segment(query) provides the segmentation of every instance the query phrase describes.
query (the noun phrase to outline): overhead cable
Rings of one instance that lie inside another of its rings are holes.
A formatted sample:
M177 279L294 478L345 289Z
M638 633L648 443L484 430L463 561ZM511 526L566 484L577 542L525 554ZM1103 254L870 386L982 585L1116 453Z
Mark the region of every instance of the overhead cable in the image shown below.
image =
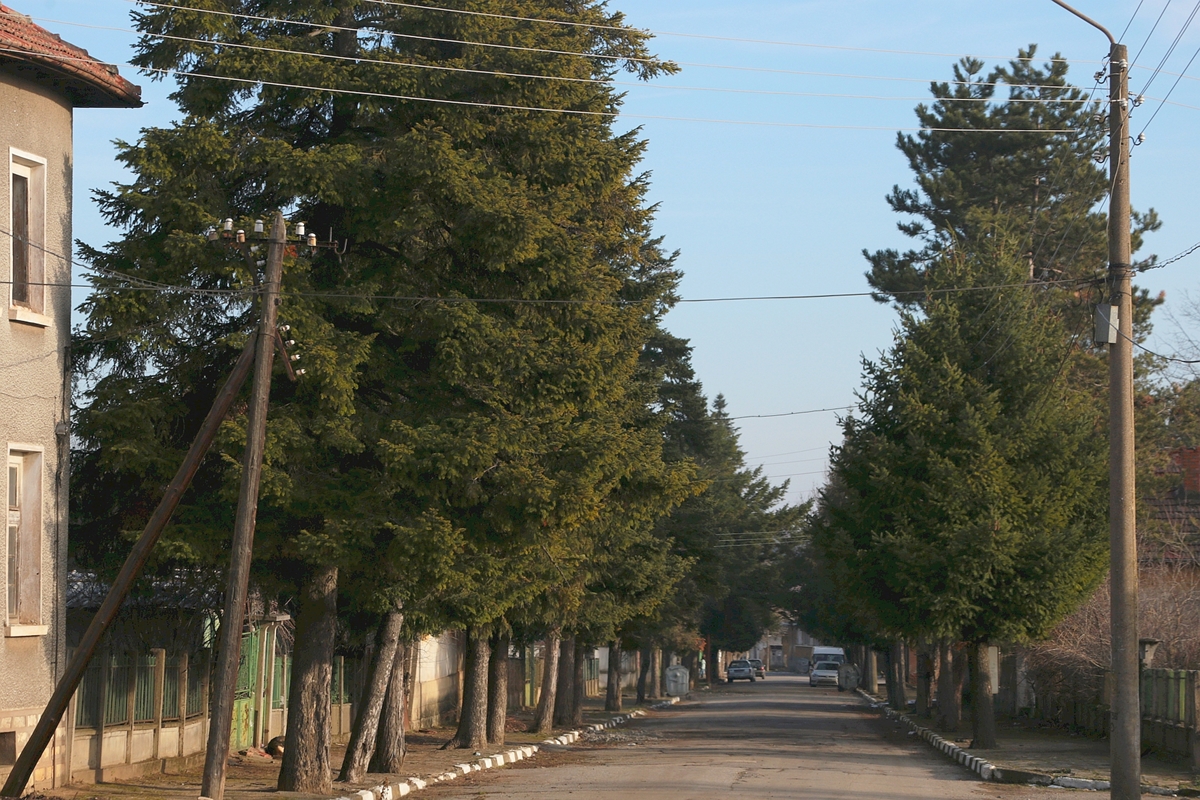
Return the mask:
M343 95L466 107L562 114L572 116L637 119L798 129L904 132L949 132L991 134L1027 134L1054 135L1062 133L1074 133L1075 129L1025 129L937 128L929 127L899 128L892 126L849 125L682 117L660 115L632 114L621 111L599 111L556 108L382 93L363 90L343 89L209 74L162 68L150 68L124 63L109 63L105 66L126 67L170 75L231 82L247 85L297 89ZM90 58L38 53L40 57L69 61L96 62ZM0 52L27 54L31 52L17 48L0 47Z
M41 22L140 35L147 35L166 40L201 44L217 48L230 48L283 55L291 55L360 64L526 79L572 83L592 84L664 90L793 97L895 101L928 101L929 96L870 95L841 93L788 91L678 85L638 81L622 81L600 78L533 74L419 63L308 51L157 33L147 34L128 28L94 25L41 17L30 17ZM1088 104L1090 99L1049 98L1035 97L999 99L992 97L953 98L953 102L1056 104ZM1014 88L1061 88L1053 85L1030 85L1002 84ZM870 80L875 76L852 76ZM930 82L923 79L911 79L915 81Z
M513 21L538 23L582 28L639 33L655 36L663 36L790 47L906 55L955 58L1009 59L1009 56L982 56L966 53L952 53L811 43L725 36L646 29L636 27L512 15L403 2L395 0L364 0L370 3L378 5L483 17ZM1069 62L1066 58L1050 58L1048 62ZM1075 60L1070 63L1100 63L1095 61L1081 61Z
M1142 89L1140 94L1144 95L1150 88L1181 40L1184 35L1200 11L1200 0L1197 0L1196 4L1187 18L1179 31Z

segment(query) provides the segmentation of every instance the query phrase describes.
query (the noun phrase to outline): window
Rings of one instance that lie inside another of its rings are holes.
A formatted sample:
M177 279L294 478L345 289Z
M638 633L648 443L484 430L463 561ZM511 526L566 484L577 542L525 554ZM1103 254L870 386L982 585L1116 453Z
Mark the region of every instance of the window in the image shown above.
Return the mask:
M44 312L45 253L45 183L46 165L44 159L11 149L9 174L10 226L10 318L26 322L39 322L38 316Z
M8 456L7 487L8 511L6 543L6 636L42 635L48 631L41 623L41 562L42 540L41 509L41 474L42 452L23 445L21 449L10 448Z

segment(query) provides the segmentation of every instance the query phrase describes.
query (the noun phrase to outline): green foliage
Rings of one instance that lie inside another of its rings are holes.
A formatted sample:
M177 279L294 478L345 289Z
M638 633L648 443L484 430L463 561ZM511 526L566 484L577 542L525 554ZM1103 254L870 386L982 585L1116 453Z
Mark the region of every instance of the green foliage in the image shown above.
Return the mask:
M1020 641L1040 637L1090 593L1107 567L1102 418L1093 399L1067 381L1067 364L1079 354L1050 301L1032 286L988 292L929 295L922 314L904 313L895 347L878 362L867 362L859 414L844 421L844 443L834 451L832 477L813 527L813 541L846 607L844 615L886 637L948 637L971 641ZM974 250L945 255L924 276L930 287L1018 283L1025 268L1019 256L1019 239L994 218L989 225L982 219Z
M126 232L120 241L86 255L96 267L126 276L101 279L76 348L87 391L79 419L82 504L77 515L81 559L121 551L117 539L148 513L253 323L253 265L205 243L199 233L228 215L242 227L276 207L345 245L347 254L294 252L286 261L281 319L293 325L308 374L297 385L275 381L255 561L260 586L287 591L302 565L336 563L355 607L374 614L398 601L416 629L490 622L515 607L533 603L563 583L559 555L604 549L605 537L625 532L610 550L643 559L645 531L686 491L687 467L668 467L639 354L671 300L678 275L652 235L646 180L636 171L644 146L635 133L616 135L611 124L621 97L601 80L623 65L644 77L674 68L651 59L643 32L620 28L622 17L595 3L518 2L507 14L561 17L598 26L532 26L504 19L349 2L220 2L215 7L256 19L160 7L140 13L140 64L230 79L181 79L174 96L185 117L171 128L149 130L120 154L134 181L99 196L102 211ZM164 541L161 553L171 564L222 565L245 425L238 411ZM277 83L456 101L452 104L291 89ZM578 81L546 81L486 74L493 71L570 76ZM177 292L130 291L131 279L188 288ZM575 115L480 107L478 103L574 110ZM434 39L499 43L560 53L455 44ZM159 35L230 43L216 47ZM297 51L269 54L233 44Z

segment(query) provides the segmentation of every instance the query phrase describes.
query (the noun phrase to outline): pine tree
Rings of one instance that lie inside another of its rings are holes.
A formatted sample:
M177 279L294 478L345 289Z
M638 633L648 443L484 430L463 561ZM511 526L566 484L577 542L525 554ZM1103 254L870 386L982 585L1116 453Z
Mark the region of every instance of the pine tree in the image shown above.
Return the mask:
M929 295L922 314L905 313L895 347L878 362L867 362L859 413L844 422L844 443L833 454L831 488L822 495L823 524L814 526L813 537L840 593L860 599L881 635L909 640L949 638L979 646L992 642L1019 642L1042 637L1101 580L1107 565L1105 502L1103 417L1092 397L1068 381L1067 362L1079 356L1058 315L1041 302L1036 287L1019 287L997 291ZM989 244L974 252L946 255L929 274L931 287L1018 282L1024 270L1018 249L1020 237L993 219ZM994 741L995 729L988 729L990 702L976 704L977 747Z

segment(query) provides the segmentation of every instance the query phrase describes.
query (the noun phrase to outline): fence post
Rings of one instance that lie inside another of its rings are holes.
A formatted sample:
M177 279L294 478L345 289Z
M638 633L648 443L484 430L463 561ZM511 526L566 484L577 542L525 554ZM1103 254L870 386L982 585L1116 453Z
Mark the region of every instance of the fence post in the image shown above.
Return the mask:
M187 713L187 700L189 691L188 654L184 652L178 656L177 668L178 672L177 709L179 730L178 737L177 756L181 758L184 754L184 742L186 733Z
M150 652L155 661L153 688L153 705L155 716L154 722L155 726L154 733L154 752L156 758L163 758L160 748L161 744L163 721L164 688L166 665L166 651L162 648L152 648Z
M211 669L211 649L205 649L202 660L201 671L201 704L203 724L203 739L207 742L209 728L212 724L209 693Z
M1191 769L1196 770L1200 765L1200 725L1197 718L1197 711L1200 706L1200 672L1188 669L1187 673L1186 700L1187 704L1185 721L1189 761Z
M128 661L126 687L127 711L127 728L124 764L133 764L133 744L136 714L136 693L138 666L138 661L136 653L130 655Z

